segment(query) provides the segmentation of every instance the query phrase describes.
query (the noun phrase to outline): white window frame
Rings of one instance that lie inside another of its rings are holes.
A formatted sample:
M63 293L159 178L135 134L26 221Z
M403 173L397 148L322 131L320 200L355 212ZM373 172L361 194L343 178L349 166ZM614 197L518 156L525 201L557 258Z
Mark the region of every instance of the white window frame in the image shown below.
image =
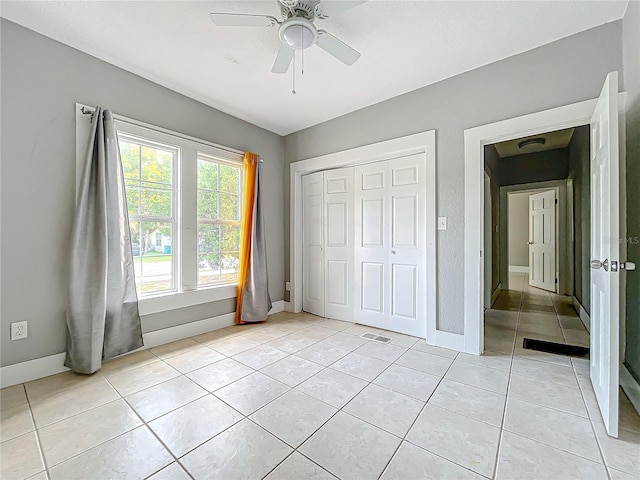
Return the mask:
M129 220L136 222L169 222L172 226L172 240L171 261L172 285L170 289L146 294L138 292L138 296L142 300L149 298L176 293L180 291L178 284L180 276L180 242L181 234L179 226L180 222L178 212L179 212L181 192L180 187L180 171L182 162L180 146L173 143L162 143L156 138L152 139L150 135L142 136L131 134L123 128L116 122L118 133L124 134L125 140L143 146L162 149L166 148L174 153L174 158L172 168L172 205L170 217L156 217L142 214L129 215ZM154 246L157 246L157 236L160 232L156 232L153 239ZM142 248L142 242L139 247ZM144 267L141 265L143 271Z
M198 152L242 167L243 152L122 116L114 114L117 130L132 136L179 148L180 156L174 177L177 182L178 199L174 203L176 210L176 232L172 234L172 252L179 252L174 256L175 266L174 272L176 291L158 293L157 295L142 296L139 300L140 315L147 315L236 297L236 284L228 284L203 286L198 290L197 281L198 272L197 209L197 158ZM76 194L80 183L91 126L90 115L82 112L93 111L93 107L76 102Z
M232 224L237 224L241 229L241 218L242 206L241 201L243 197L242 172L242 163L237 162L211 155L200 150L199 149L196 159L197 163L201 159L213 162L219 165L225 165L237 168L239 169L239 186L237 195L239 199L238 221L233 221L218 219L203 219L197 216L197 233L199 233L199 228L201 224L218 225L220 226ZM200 289L213 287L221 285L219 282L215 284L203 284L198 288ZM218 211L220 211L220 195L221 191L219 189L216 191L217 195L217 199ZM196 177L197 179L197 169L198 167L196 163ZM196 183L196 191L200 190L199 189Z

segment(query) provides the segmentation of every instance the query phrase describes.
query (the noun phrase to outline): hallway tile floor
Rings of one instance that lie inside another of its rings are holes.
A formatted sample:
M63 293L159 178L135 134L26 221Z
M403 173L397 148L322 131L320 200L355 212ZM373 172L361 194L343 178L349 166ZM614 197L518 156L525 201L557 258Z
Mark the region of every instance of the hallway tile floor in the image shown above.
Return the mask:
M304 314L276 313L266 324L230 327L111 360L92 377L65 373L0 390L1 408L1 479L262 479L420 479L433 478L628 479L640 477L640 418L621 392L620 439L607 437L589 380L588 361L522 349L522 338L527 337L588 346L588 335L566 298L528 287L525 275L513 275L509 292L503 292L492 309L486 311L485 355L478 357L429 346L417 338L386 332L393 340L387 345L360 338L361 333L379 330Z

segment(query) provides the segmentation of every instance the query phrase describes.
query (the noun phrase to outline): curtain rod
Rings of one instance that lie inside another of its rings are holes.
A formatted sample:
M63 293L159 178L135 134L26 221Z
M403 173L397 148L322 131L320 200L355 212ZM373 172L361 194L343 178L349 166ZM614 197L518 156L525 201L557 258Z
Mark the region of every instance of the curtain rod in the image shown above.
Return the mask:
M165 129L146 124L142 122L127 118L119 115L113 114L115 119L138 126L158 131L162 133L168 133L179 136L183 138L210 146L212 146L232 153L243 154L244 152L210 142L204 142L196 138L174 132L170 132ZM84 115L91 115L93 118L94 109L82 106L79 111ZM263 158L259 156L259 162L262 163L264 162Z

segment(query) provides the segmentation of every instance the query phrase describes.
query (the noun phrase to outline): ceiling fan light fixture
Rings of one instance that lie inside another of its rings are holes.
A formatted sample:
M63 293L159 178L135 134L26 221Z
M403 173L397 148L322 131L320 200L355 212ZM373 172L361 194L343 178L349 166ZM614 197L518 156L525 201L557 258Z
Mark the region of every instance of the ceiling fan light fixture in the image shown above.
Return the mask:
M518 144L518 148L520 149L531 146L538 145L545 145L546 141L545 138L541 137L535 137L537 138L532 138L521 141Z
M297 50L303 50L315 44L318 36L315 26L310 22L301 18L297 18L284 22L280 29L280 36L282 41L291 48Z

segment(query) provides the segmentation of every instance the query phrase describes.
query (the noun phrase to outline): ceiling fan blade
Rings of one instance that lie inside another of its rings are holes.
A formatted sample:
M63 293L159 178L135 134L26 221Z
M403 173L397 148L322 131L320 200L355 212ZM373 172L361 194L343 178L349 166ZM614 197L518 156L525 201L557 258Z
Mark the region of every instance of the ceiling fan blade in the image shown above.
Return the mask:
M361 54L354 49L327 32L323 30L318 30L318 36L317 45L328 53L332 55L339 60L349 66L354 64L357 61Z
M275 17L263 15L235 14L227 13L211 13L210 17L214 25L226 27L228 26L233 27L271 27L275 26L279 23Z
M294 50L283 44L282 44L279 50L273 65L272 69L272 73L283 74L287 72L293 58L294 54Z
M350 9L367 2L368 0L353 1L331 0L322 0L315 8L316 17L323 19L324 18L336 16Z

